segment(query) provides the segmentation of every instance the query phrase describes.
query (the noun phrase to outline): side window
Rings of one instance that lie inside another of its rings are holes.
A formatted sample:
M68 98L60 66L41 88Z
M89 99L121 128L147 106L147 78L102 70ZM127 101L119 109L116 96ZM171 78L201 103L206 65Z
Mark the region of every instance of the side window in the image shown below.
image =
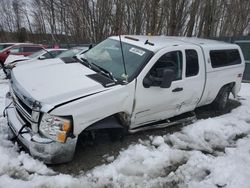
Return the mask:
M55 51L52 51L45 53L43 56L48 59L48 58L52 58L55 57Z
M186 77L189 77L197 75L199 71L199 68L198 55L196 51L197 50L185 50L186 58Z
M23 52L36 52L42 49L41 47L23 47Z
M160 57L159 59L155 64L150 71L150 74L153 76L158 77L162 77L163 71L166 68L172 69L174 71L175 75L174 81L175 80L180 80L182 77L182 52L180 51L171 51L173 52L169 52Z
M210 51L210 56L212 67L215 68L226 66L234 65L242 63L241 62L241 60L239 52L237 49L232 49L234 50L214 50Z
M19 47L14 47L10 49L10 53L17 53L21 52L21 48Z
M61 53L64 52L59 50L57 51L51 51L53 56L54 57L55 57Z
M50 52L44 54L43 56L46 58L54 58L58 55L62 53L64 51L58 50L59 51L55 50L54 51L50 51Z

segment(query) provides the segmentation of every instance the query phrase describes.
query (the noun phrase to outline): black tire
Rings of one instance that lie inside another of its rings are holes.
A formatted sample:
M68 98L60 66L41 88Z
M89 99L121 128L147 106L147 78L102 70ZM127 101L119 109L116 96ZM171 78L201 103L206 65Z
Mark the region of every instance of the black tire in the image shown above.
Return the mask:
M124 137L125 133L124 129L119 128L117 129L112 129L108 130L108 134L111 141L112 142L118 141L122 141Z
M222 112L225 110L229 99L229 95L231 91L231 87L227 86L225 86L221 88L217 96L213 102L212 105L215 110Z

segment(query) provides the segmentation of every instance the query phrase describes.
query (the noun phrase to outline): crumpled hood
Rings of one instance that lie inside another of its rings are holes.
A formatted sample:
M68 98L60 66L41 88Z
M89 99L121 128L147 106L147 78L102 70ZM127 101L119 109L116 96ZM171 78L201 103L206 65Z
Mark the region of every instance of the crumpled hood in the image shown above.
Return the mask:
M39 60L30 62L17 67L13 69L12 76L15 81L30 97L37 101L50 105L54 106L71 100L80 97L93 94L102 91L106 89L99 83L86 76L87 75L94 74L97 73L77 62L66 64L61 59L57 59L43 60Z

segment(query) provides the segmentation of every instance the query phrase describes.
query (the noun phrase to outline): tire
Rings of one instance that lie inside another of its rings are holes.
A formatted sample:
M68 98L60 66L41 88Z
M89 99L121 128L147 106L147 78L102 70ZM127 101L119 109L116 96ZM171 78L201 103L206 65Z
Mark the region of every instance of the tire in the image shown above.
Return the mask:
M112 142L119 141L117 140L121 141L123 140L125 133L124 134L124 129L119 128L117 129L112 129L108 130L108 134L111 141Z
M229 98L229 95L231 91L231 88L229 86L225 86L221 88L218 94L212 104L213 108L218 111L223 112L226 108Z

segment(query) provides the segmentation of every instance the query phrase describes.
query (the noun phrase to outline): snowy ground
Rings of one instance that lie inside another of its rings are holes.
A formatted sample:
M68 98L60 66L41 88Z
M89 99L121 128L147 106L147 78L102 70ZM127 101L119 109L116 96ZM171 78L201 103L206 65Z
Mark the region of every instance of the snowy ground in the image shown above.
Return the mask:
M6 119L0 115L0 187L6 187L10 188L15 187L21 188L36 187L96 187L100 188L105 187L150 187L154 188L163 187L165 188L170 187L215 188L219 187L234 188L250 188L250 84L242 84L242 89L240 93L240 100L242 105L228 114L217 117L204 120L200 120L195 123L185 127L181 131L163 136L153 136L146 140L138 140L137 144L130 145L127 149L121 151L117 157L109 157L110 163L98 166L87 172L83 172L79 175L73 176L66 174L58 174L39 161L35 160L27 154L23 152L18 152L18 147L7 139L7 128ZM2 112L4 108L4 96L8 89L6 81L0 79L0 111Z

